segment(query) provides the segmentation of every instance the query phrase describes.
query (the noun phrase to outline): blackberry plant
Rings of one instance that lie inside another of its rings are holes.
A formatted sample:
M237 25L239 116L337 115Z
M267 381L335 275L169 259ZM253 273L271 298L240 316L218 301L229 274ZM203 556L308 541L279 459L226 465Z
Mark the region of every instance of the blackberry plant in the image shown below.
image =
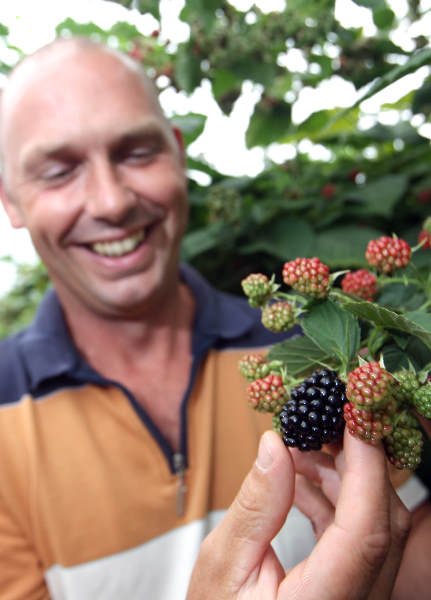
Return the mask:
M330 273L329 267L318 258L299 258L285 263L282 269L282 281L287 287L260 273L252 273L242 283L251 305L262 311L262 324L273 331L282 333L299 324L304 335L285 339L273 345L265 357L241 360L240 369L250 383L249 402L257 410L273 413L273 427L281 436L287 446L294 446L304 451L317 450L341 437L345 426L351 435L371 444L383 443L389 461L399 469L415 469L420 463L423 444L423 435L416 415L431 419L431 273L418 270L411 260L412 254L425 245L422 239L414 249L404 240L392 235L369 241L365 254L370 270Z

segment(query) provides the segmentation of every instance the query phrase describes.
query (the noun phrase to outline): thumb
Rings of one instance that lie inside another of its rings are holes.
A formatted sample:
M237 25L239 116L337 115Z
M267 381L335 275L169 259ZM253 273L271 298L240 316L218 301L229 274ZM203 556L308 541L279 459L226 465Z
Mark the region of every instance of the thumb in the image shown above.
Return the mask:
M282 526L293 502L295 477L293 461L279 435L272 431L266 431L260 441L257 459L243 483L239 492L220 525L211 534L212 559L220 562L217 569L224 579L228 578L233 589L241 587L255 568L261 564L272 540Z

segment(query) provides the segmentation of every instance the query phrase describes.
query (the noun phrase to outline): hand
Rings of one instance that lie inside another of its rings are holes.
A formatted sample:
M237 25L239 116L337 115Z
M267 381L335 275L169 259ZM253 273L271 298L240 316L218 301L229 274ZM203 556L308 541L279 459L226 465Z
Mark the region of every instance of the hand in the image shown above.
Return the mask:
M204 541L191 579L187 600L295 600L354 600L375 598L381 600L389 598L410 524L409 514L393 490L389 482L384 454L380 447L374 447L357 440L346 432L344 439L344 451L336 460L328 456L328 463L321 472L322 495L314 500L314 507L320 505L317 521L319 540L310 556L286 574L269 543L282 526L293 501L295 486L295 469L292 455L275 432L267 432L262 436L257 460L220 525ZM316 465L315 453L304 453L301 459L312 471Z

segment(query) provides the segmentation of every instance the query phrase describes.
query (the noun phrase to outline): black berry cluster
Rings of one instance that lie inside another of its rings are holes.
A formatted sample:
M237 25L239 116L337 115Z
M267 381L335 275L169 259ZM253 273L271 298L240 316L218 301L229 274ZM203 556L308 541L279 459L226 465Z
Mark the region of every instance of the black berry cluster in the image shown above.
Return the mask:
M320 369L315 371L301 383L291 389L290 398L283 407L279 417L280 423L280 432L284 442L287 446L296 447L303 451L318 450L325 444L340 438L345 424L343 413L343 407L347 400L345 393L345 384L337 376L336 372L328 369Z

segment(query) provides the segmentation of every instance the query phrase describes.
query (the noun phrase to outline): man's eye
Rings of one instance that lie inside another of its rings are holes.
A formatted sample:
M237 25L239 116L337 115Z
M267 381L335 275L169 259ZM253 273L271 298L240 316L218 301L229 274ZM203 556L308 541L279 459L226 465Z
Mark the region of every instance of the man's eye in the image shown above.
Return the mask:
M67 177L73 170L73 166L67 165L62 164L60 165L53 165L46 168L42 170L41 175L42 179L49 181L57 181Z
M129 150L124 156L124 160L132 162L144 162L152 159L156 153L156 148L150 147L139 147Z

